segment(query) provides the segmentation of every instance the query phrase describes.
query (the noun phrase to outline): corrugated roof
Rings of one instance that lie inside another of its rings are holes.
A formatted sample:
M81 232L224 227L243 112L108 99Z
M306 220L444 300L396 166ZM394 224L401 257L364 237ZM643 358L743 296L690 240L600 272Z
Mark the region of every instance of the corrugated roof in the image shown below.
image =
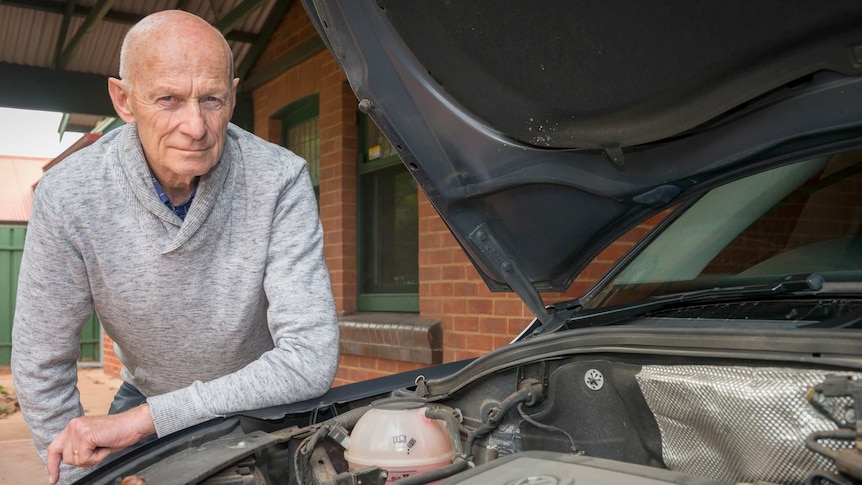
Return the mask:
M91 115L114 116L114 110L107 93L106 77L118 75L120 49L123 37L132 26L143 17L155 12L179 7L203 18L223 32L232 50L241 91L270 37L294 0L0 0L0 106ZM253 122L246 113L251 111L241 109L235 112L246 118L234 121L242 125Z
M0 224L20 224L27 223L29 219L33 193L33 187L43 173L43 166L52 159L40 158L20 157L0 155Z
M63 70L112 76L117 74L121 41L126 32L139 18L157 11L175 8L179 4L186 3L184 10L197 14L215 26L240 5L250 5L250 11L236 22L234 27L226 33L234 53L236 65L241 65L249 51L250 45L261 40L258 35L278 0L260 0L256 2L247 0L136 0L114 0L107 14L81 39L77 49ZM0 3L0 62L54 69L54 58L58 55L57 40L63 27L67 1L47 1L5 0ZM97 0L78 0L73 2L75 14L70 17L63 49L67 48L75 38L88 13L97 5Z

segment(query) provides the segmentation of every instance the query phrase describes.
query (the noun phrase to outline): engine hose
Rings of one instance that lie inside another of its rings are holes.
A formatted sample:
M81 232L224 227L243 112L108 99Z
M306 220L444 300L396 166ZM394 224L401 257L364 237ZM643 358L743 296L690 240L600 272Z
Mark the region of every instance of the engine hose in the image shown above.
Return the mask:
M302 441L294 456L294 466L298 485L313 485L315 482L312 471L311 459L311 455L315 447L319 441L327 436L330 431L334 426L339 425L349 429L353 427L358 421L370 408L370 406L363 406L349 411L318 424L319 427L309 436Z
M508 412L518 404L528 399L531 395L531 391L525 388L514 393L501 402L499 406L492 408L488 415L488 420L479 427L474 430L468 437L465 444L465 452L470 460L473 454L472 449L475 441L486 436L496 428Z
M364 406L349 411L323 422L322 424L334 423L345 427L349 429L353 427L358 421L372 406Z
M436 404L427 406L425 412L426 417L443 421L446 426L453 452L453 461L466 458L463 452L462 444L459 432L463 429L459 419L459 413L452 407Z
M398 485L420 485L444 479L461 472L469 468L469 462L461 458L449 465L433 470L428 471L420 474L407 477L397 480Z

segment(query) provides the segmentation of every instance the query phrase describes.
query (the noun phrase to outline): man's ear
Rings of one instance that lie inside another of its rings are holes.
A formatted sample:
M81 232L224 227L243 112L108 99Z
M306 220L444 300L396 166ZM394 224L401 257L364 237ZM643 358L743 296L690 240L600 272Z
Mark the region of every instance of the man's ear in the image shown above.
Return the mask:
M135 116L129 104L129 93L126 92L126 88L124 84L120 79L114 78L109 78L108 83L108 89L114 108L118 115L125 123L130 124L135 123Z
M232 80L231 95L231 113L233 113L233 109L235 109L236 105L236 96L238 84L240 80L239 78L235 78Z

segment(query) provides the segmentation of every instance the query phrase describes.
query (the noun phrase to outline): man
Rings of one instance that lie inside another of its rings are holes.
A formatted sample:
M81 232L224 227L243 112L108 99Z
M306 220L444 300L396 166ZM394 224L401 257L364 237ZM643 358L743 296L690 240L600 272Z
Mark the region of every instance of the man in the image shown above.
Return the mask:
M230 124L237 86L230 49L222 35L202 19L181 11L163 11L147 17L129 31L121 51L120 79L109 79L109 92L118 115L128 123L46 173L36 190L22 263L13 332L13 374L19 401L39 452L46 461L51 483L74 481L107 457L153 433L162 436L198 423L235 412L313 398L329 389L337 366L337 327L332 294L322 248L322 230L305 161ZM108 416L84 417L76 387L77 336L95 307L106 333L115 341L125 380Z

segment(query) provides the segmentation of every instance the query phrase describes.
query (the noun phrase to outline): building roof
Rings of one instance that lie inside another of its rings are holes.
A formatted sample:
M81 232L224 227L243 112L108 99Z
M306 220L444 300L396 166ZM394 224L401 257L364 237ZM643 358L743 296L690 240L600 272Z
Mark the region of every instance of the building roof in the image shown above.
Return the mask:
M293 0L1 0L0 5L0 106L93 115L110 116L115 114L107 94L107 76L117 76L121 43L127 31L141 18L156 11L179 8L198 15L212 24L224 34L233 51L237 75L242 82L248 78L252 68Z
M0 224L26 224L29 220L34 186L43 173L43 167L52 159L0 155Z

